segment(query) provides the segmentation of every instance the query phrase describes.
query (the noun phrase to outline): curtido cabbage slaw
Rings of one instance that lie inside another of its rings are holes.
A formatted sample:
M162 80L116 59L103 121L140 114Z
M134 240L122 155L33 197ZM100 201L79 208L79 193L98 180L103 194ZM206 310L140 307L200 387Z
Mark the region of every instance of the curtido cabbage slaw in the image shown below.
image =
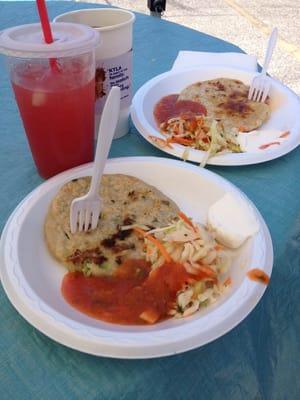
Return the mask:
M160 133L165 136L165 139L150 135L149 138L152 142L162 148L173 148L171 144L181 144L187 148L183 153L183 158L188 159L188 149L192 148L193 149L205 151L206 155L200 165L204 167L209 158L217 154L223 154L227 152L240 153L242 150L237 140L238 134L238 130L225 130L223 126L222 122L200 115L195 115L192 113L186 113L176 117L172 118L167 121L160 124Z
M194 223L183 213L179 212L178 219L171 224L165 227L153 229L144 226L132 225L123 226L121 230L133 229L144 241L144 256L146 260L151 263L151 269L153 270L160 267L166 262L174 261L183 265L192 278L189 281L177 294L175 302L169 314L178 318L185 317L194 313L200 309L214 303L219 297L228 287L232 283L228 273L232 258L230 251L223 246L217 243L212 232L202 225Z

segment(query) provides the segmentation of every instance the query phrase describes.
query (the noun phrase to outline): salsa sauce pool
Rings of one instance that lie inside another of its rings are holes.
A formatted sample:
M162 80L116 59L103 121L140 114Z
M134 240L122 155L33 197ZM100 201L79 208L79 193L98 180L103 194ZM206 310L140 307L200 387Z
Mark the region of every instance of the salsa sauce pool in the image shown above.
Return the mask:
M179 94L173 94L164 97L159 100L156 104L154 110L154 115L156 122L158 126L162 123L168 121L170 118L179 117L181 114L190 113L194 115L207 115L207 111L205 107L200 102L196 102L188 100L178 100Z
M187 273L183 265L173 262L165 264L150 273L150 264L143 260L129 260L120 266L114 275L97 277L94 276L86 277L80 272L70 272L65 275L62 284L62 293L66 301L77 310L97 319L103 320L107 322L121 324L140 324L154 323L169 318L168 311L173 308L177 292L191 279L191 275Z

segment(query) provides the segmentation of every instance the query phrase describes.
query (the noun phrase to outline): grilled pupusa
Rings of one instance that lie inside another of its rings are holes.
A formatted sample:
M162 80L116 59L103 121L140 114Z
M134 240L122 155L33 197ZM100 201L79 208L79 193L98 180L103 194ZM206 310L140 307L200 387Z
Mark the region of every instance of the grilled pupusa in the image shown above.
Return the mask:
M258 128L268 119L270 114L269 99L267 99L265 103L255 102L248 100L249 87L242 82L235 79L219 78L217 79L209 80L195 83L186 87L180 94L178 100L189 100L199 102L205 106L207 110L207 116L222 122L225 130L237 129L246 132L251 131Z
M71 234L69 223L70 204L74 198L84 195L88 191L90 184L90 177L85 177L72 180L61 188L51 203L46 219L44 227L46 242L50 251L55 258L62 263L71 271L78 270L90 275L110 274L127 258L142 258L143 246L143 240L131 230L120 230L123 225L136 225L154 228L168 225L173 220L177 217L178 209L177 205L157 189L134 177L120 174L103 175L100 187L100 195L103 201L103 207L97 229L90 231Z

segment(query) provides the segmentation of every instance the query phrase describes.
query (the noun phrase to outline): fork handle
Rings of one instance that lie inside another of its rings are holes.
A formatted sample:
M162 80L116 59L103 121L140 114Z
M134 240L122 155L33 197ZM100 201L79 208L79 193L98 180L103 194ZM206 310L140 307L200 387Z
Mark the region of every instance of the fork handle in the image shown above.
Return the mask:
M95 157L94 162L94 167L93 171L91 184L89 192L90 195L97 196L100 183L100 179L103 173L105 165L111 145L119 117L120 107L120 88L116 86L113 86L110 91L104 106L99 127L98 134Z
M265 58L261 74L266 74L268 68L272 55L273 51L277 41L278 33L278 29L276 28L274 28L270 36L267 49Z

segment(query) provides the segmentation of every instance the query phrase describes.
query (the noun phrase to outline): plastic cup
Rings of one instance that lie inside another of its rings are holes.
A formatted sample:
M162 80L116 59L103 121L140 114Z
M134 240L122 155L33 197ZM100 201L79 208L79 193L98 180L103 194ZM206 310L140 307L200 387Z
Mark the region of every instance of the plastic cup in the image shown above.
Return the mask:
M55 17L54 22L68 22L84 24L89 26L101 33L101 44L96 50L96 106L95 125L97 129L106 98L112 86L119 86L121 91L121 106L119 119L115 133L114 139L119 138L126 134L129 130L129 117L132 94L132 29L135 16L132 12L126 10L111 8L97 8L93 9L83 9L66 13Z
M62 171L93 160L94 144L95 64L95 49L99 42L99 34L89 27L76 24L51 24L54 38L54 42L48 45L44 42L40 24L30 24L7 29L0 33L0 52L7 56L11 82L22 120L34 160L39 173L44 178L48 178ZM55 59L54 64L51 60Z

